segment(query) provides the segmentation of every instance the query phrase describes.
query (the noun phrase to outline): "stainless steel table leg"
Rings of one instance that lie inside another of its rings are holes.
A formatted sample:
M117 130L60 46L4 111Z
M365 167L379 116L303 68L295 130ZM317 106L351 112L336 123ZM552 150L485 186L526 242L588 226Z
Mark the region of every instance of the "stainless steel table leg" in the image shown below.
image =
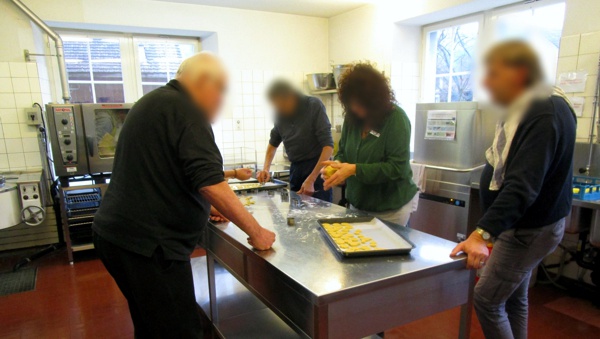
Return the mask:
M207 270L209 293L210 317L213 324L217 327L218 321L218 315L217 300L216 287L215 260L210 253L207 252L206 258L207 262Z
M312 337L315 339L325 339L329 338L329 324L328 309L328 305L316 306L316 304L313 308L314 315L313 316L313 331L314 333Z
M460 320L459 335L459 339L466 339L470 338L471 322L472 318L473 300L473 292L475 284L476 270L470 270L470 274L468 288L469 289L467 302L461 306Z

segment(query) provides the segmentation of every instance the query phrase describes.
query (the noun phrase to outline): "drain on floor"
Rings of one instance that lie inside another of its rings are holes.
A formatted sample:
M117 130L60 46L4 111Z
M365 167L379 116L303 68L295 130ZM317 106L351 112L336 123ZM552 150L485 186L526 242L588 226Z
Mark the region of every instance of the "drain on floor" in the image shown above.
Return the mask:
M0 296L5 296L11 294L24 292L34 290L36 284L37 268L29 268L25 269L22 269L15 272L10 272L0 273Z

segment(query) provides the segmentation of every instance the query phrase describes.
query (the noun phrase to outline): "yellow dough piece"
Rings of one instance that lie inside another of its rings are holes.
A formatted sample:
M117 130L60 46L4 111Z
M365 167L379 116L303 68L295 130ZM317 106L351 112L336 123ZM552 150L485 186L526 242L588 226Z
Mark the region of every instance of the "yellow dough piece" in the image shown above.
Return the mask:
M377 247L377 243L374 241L370 243L370 246L374 248Z

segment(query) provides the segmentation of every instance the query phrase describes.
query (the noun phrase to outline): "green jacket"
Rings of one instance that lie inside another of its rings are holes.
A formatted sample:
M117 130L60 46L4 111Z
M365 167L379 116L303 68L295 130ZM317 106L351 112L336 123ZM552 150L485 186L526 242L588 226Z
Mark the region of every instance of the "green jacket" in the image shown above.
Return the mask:
M339 149L335 159L341 162L356 164L356 175L347 179L346 198L353 206L361 210L373 212L379 212L399 209L410 201L417 192L417 188L412 179L412 171L410 165L410 143L411 125L406 113L399 107L395 105L393 110L386 119L383 127L378 133L372 132L362 139L362 126L352 125L345 120L339 145Z

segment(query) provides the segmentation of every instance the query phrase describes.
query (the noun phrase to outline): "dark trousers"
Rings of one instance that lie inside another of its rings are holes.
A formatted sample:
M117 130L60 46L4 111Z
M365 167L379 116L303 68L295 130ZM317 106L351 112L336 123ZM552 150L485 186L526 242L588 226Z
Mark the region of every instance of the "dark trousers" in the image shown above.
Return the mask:
M320 158L318 158L297 162L292 162L290 169L290 189L293 191L298 191L302 186L304 182L312 172L314 168L317 164ZM319 174L314 184L314 188L315 192L312 196L318 199L330 202L332 202L333 197L332 190L326 191L323 188L323 181Z
M135 338L203 338L202 322L199 307L195 301L195 297L191 266L189 261L166 260L160 246L150 258L123 249L105 240L98 235L94 233L94 245L99 256L104 265L115 281L128 302L131 316L134 326Z

